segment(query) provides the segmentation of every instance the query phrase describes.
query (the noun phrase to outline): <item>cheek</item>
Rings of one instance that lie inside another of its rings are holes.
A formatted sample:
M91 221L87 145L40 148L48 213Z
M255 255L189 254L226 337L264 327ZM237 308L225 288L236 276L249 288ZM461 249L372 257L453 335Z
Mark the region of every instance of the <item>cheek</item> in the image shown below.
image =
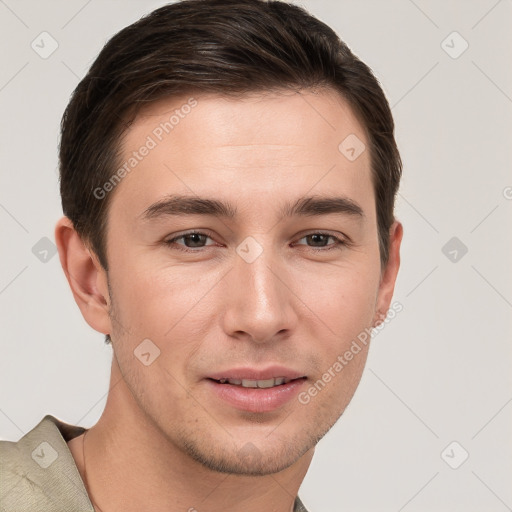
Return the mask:
M126 369L141 370L140 363L134 356L143 341L148 339L157 347L152 349L159 353L154 366L132 385L136 386L143 378L146 386L166 382L170 390L174 388L172 379L168 382L170 375L184 382L186 371L204 339L214 327L213 322L216 317L213 310L220 305L211 302L214 294L208 293L223 275L216 272L199 272L191 266L163 266L143 260L130 266L126 259L121 265L111 267L116 270L111 280L116 321L113 322L114 333L120 341L116 347L120 364Z
M310 387L305 391L304 400L312 399L318 395L315 399L318 408L325 408L325 415L333 420L347 406L357 387L366 361L371 335L371 325L373 320L375 303L377 295L379 274L366 265L362 269L346 264L314 279L305 275L297 276L301 289L300 295L304 302L312 311L304 320L311 330L311 337L316 340L315 353L318 357L318 365Z
M317 406L329 420L330 425L337 420L349 404L359 384L367 357L368 351L368 345L359 344L359 348L353 348L341 353L335 358L324 368L324 372L315 380L311 384L305 391L302 400L306 400L309 398L317 400ZM349 353L351 354L348 359L347 357Z
M163 264L155 258L143 258L131 260L127 258L115 268L115 273L112 277L112 283L119 314L124 317L133 329L146 336L165 337L181 322L186 321L185 317L201 303L207 293L222 277L221 273L204 269L200 271L192 265L175 265Z
M310 319L312 325L318 325L318 331L312 335L317 341L315 352L319 358L319 364L307 387L299 398L303 404L314 403L318 411L318 417L323 418L326 424L332 424L343 412L352 398L358 386L367 358L371 336L371 328L378 285L377 278L359 275L355 272L339 273L336 277L329 280L314 292L309 291L306 301L316 315Z
M330 333L345 341L349 335L357 335L357 331L365 328L372 323L378 290L379 276L373 266L350 263L343 263L326 269L319 269L315 272L309 271L298 272L294 277L294 288L306 307L310 309L317 318L317 322L323 323Z

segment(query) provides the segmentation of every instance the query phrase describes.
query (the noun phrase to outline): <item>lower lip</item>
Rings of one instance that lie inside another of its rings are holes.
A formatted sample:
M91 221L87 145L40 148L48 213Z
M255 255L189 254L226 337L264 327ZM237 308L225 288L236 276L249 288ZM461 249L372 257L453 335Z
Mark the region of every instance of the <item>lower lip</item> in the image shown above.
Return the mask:
M214 380L208 379L207 381L215 394L223 400L238 409L257 413L270 412L284 405L294 398L304 384L306 379L297 379L281 385L270 388L245 388L241 386L226 384L221 384Z

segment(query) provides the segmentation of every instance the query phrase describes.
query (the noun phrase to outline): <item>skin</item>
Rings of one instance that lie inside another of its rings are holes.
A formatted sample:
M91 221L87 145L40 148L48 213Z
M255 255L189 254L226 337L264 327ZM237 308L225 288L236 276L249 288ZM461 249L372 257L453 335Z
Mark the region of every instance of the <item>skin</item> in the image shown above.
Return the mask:
M151 510L156 511L290 511L319 439L332 427L348 405L358 385L367 356L366 346L305 406L295 398L272 412L252 413L241 411L214 397L205 378L210 372L239 366L264 367L277 363L294 369L306 376L302 391L318 381L364 329L376 324L389 309L398 270L402 227L397 220L390 229L390 261L381 269L375 206L368 150L351 162L338 149L339 143L352 133L369 146L363 128L344 101L333 90L271 93L228 99L213 95L195 95L198 104L115 188L109 210L107 240L108 275L99 263L93 251L82 241L65 216L57 224L55 234L62 265L83 318L98 332L111 335L114 353L108 401L99 422L88 431L85 446L88 494L102 512ZM169 194L188 194L228 201L239 210L235 220L204 215L170 216L145 222L140 216L149 206ZM347 197L362 207L364 217L336 214L283 218L278 215L282 204L310 194ZM124 138L123 150L125 158L142 146L155 127L189 99L173 97L151 105L139 115ZM160 349L160 355L147 367L133 354L136 347L147 337ZM256 260L248 264L235 250L249 236L255 237L263 250ZM331 250L306 235L327 231L351 243ZM165 241L194 228L209 235L203 245L185 238L167 246ZM68 443L83 478L83 435ZM242 457L251 442L252 456ZM195 254L179 251L188 244Z

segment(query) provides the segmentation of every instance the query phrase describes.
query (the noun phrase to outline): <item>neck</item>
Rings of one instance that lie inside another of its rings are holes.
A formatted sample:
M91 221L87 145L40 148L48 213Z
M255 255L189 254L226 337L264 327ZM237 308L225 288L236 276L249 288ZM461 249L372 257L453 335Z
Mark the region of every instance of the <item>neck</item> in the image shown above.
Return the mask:
M182 451L157 428L141 411L125 383L113 358L110 392L105 409L98 423L88 430L86 443L81 442L82 454L77 440L73 440L69 445L92 502L98 512L110 512L117 509L128 512L144 510L151 502L151 510L157 512L226 512L243 510L247 512L270 510L277 512L291 512L299 488L313 456L312 448L295 463L281 472L263 476L251 476L220 473L207 468Z

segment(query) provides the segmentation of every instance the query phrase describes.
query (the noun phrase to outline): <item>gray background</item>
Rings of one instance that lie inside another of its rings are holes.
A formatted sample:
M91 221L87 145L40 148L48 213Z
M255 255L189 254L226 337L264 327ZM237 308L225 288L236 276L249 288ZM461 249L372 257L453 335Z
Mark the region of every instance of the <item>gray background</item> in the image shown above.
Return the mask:
M311 511L512 511L512 455L511 287L512 194L511 155L512 69L511 0L449 1L352 1L316 0L301 2L314 14L331 25L361 59L370 65L383 84L397 123L397 138L405 166L396 215L404 224L402 264L394 297L405 307L375 338L359 389L343 417L321 443L299 494ZM0 0L0 37L3 54L0 72L1 144L0 212L2 245L0 275L1 341L0 438L17 440L48 413L86 427L93 425L104 409L112 351L83 320L69 290L52 244L54 225L61 214L57 174L58 124L70 94L109 37L163 2L78 0L49 2ZM56 51L44 60L30 45L45 30L59 43ZM450 467L459 465L466 451L470 456L457 470Z

